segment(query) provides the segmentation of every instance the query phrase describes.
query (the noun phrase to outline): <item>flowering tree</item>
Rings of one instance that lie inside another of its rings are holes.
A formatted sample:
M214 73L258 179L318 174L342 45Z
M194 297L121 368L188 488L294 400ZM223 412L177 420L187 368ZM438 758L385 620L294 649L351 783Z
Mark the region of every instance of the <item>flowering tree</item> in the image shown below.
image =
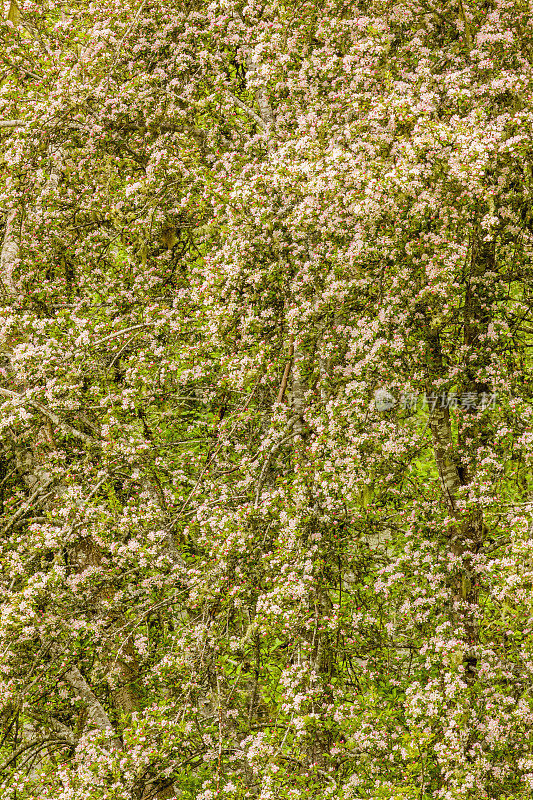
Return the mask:
M151 798L384 798L528 798L533 790L533 659L531 655L531 346L532 14L520 0L388 3L176 2L12 3L4 7L0 135L2 139L1 370L0 546L2 726L0 780L5 799L147 800Z

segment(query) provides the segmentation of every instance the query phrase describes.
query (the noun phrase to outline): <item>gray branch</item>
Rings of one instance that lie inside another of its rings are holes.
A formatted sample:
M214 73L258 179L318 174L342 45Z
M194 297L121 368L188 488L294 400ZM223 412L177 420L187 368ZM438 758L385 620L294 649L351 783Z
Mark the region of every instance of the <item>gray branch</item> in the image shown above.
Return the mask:
M257 485L255 498L254 507L258 508L261 492L265 482L268 469L272 460L284 443L294 436L297 432L291 433L292 429L300 419L299 416L294 416L289 421L279 440L274 445L268 453L259 477Z
M17 214L17 210L13 209L8 212L6 223L4 237L2 247L0 253L0 275L6 294L10 295L14 293L13 273L19 250L14 231Z
M254 111L242 101L230 92L226 90L226 94L230 100L242 110L258 124L262 128L266 130L267 126L264 120Z
M94 723L100 730L105 731L107 730L114 731L114 728L108 715L96 696L91 689L79 669L74 664L63 677L73 689L75 689L86 703L89 714Z
M23 405L26 404L38 411L50 420L58 428L65 434L71 435L89 445L101 447L103 445L98 440L78 430L62 420L52 411L36 401L30 398L25 397L11 390L0 388L0 394Z

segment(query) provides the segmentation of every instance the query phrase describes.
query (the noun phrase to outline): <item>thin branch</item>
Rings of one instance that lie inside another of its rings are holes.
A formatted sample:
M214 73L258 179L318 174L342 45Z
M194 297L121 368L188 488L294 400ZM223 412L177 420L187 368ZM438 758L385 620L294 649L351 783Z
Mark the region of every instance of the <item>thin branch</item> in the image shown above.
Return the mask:
M512 539L509 538L485 547L480 548L478 552L481 554L487 555L502 547L506 546L512 543Z
M113 63L112 68L116 66L121 50L123 44L127 37L131 34L135 27L139 19L141 13L145 5L147 0L142 0L134 18L118 44L117 49Z
M9 473L7 473L0 483L0 487L4 485L17 471L17 467L13 468Z
M126 342L120 349L109 364L106 370L107 373L111 369L131 343L140 333L136 333L129 338Z
M50 420L59 429L65 434L73 436L88 445L102 447L102 443L96 439L78 430L62 420L52 411L36 401L30 398L26 397L8 389L0 388L0 394L9 399L13 400L22 405L26 404L38 411Z
M55 479L51 478L38 488L13 516L6 526L0 531L0 535L5 534L31 507L33 502Z
M152 326L158 324L155 322L151 323L144 323L135 325L112 333L92 343L92 345L98 345L109 340L117 337L124 333L128 333L132 331Z
M267 129L267 126L264 120L254 111L241 100L228 91L226 91L227 97L257 123L262 129Z
M46 740L42 739L38 740L35 740L29 743L25 743L20 745L13 753L9 759L4 762L0 767L0 773L4 771L11 763L17 759L20 754L32 748L37 748L42 747Z
M269 452L264 464L258 480L254 504L255 508L258 508L259 498L266 479L266 475L269 467L272 460L283 444L295 435L295 433L290 433L292 429L299 420L299 416L294 416L289 421L284 431L280 440L276 442Z
M293 355L294 353L294 339L292 335L289 341L289 348L288 359L285 368L280 387L276 401L276 405L282 402L287 385L288 380L290 373Z

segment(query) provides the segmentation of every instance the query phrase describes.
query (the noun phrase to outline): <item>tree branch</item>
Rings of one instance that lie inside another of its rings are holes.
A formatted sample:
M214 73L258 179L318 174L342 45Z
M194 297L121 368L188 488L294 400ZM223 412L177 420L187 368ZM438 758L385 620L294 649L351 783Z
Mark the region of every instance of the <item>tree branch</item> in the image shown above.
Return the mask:
M22 505L19 509L13 516L6 526L0 531L0 535L5 534L31 507L34 500L55 480L51 478L38 488L30 497L26 503Z
M0 277L5 291L8 296L13 294L14 288L13 280L12 276L19 249L14 233L14 229L17 212L15 208L8 212L5 228L4 238L0 255Z
M269 452L266 459L260 474L257 485L254 506L257 509L261 492L264 485L268 469L273 458L286 441L297 433L289 433L299 420L299 416L294 416L289 421L284 431L283 431L281 439L276 442Z
M78 430L67 423L63 422L55 413L33 399L25 397L11 390L0 388L0 394L9 399L16 401L22 405L26 404L38 411L50 420L58 428L65 434L73 436L88 445L93 446L102 447L102 443L96 439Z
M266 129L267 126L264 120L254 111L242 101L227 90L226 92L227 97L257 123L261 128Z
M103 731L108 730L114 731L114 727L107 713L89 686L79 669L75 666L71 666L69 670L65 673L64 678L70 685L74 689L79 693L87 705L88 711L93 721L98 728Z
M47 724L67 742L73 746L75 746L77 742L76 736L72 730L67 726L58 720L53 717L47 718Z
M288 379L290 373L293 355L294 353L294 339L291 335L289 342L289 349L288 358L276 400L276 405L282 402L287 385Z

